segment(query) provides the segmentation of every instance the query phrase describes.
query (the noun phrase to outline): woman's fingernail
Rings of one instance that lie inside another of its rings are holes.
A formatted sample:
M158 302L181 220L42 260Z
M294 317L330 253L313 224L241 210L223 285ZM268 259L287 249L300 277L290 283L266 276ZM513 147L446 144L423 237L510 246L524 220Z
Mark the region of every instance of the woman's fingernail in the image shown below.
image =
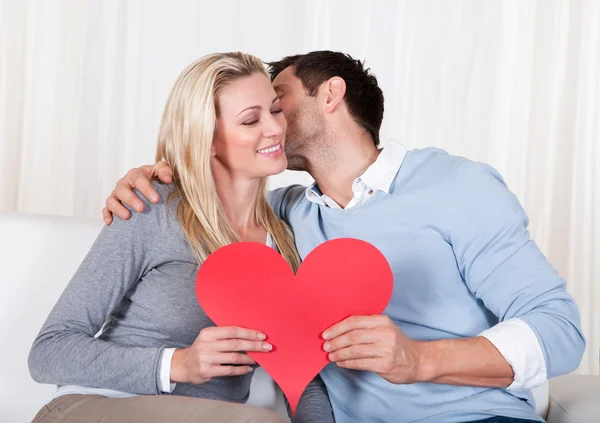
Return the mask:
M266 335L261 333L258 333L257 336L258 339L262 340L266 339Z
M268 343L264 343L262 346L263 350L268 351L270 351L272 348L273 347L269 344Z
M328 331L324 331L322 335L324 339L328 339L329 335L329 332Z
M324 350L328 352L330 349L330 342L326 342L324 345Z
M252 372L254 369L250 367L249 369L248 367L248 373Z
M158 202L159 199L158 196L154 195L151 197L151 200L154 202Z
M135 208L137 212L141 212L142 210L142 205L138 204L135 207Z

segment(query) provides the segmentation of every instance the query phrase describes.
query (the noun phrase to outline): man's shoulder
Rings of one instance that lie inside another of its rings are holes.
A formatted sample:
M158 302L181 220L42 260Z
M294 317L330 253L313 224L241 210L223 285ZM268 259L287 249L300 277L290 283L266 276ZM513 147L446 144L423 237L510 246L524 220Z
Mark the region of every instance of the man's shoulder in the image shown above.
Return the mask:
M501 173L489 164L450 154L443 150L435 148L429 148L419 151L421 163L417 172L421 186L427 185L433 188L440 194L439 198L451 204L457 215L467 215L471 210L485 208L488 212L488 217L499 216L498 220L506 219L512 216L516 216L520 219L527 217L516 195L511 191Z
M461 167L466 166L473 162L464 157L453 155L442 149L434 147L429 147L420 149L411 149L407 153L396 177L396 184L403 184L409 181L415 184L419 185L423 184L432 188L444 185L446 190L449 188L448 184L452 185L458 171Z
M497 183L505 186L506 184L502 176L495 168L488 164L481 162L475 161L465 157L451 154L442 149L433 147L410 150L407 154L405 162L410 171L418 174L422 177L428 179L433 179L440 182L444 181L450 183L451 188L462 187L475 184Z
M406 162L414 166L429 166L433 169L447 170L448 169L454 169L464 162L471 162L470 160L464 157L451 154L443 149L435 147L428 147L420 149L412 149L407 152L406 158Z

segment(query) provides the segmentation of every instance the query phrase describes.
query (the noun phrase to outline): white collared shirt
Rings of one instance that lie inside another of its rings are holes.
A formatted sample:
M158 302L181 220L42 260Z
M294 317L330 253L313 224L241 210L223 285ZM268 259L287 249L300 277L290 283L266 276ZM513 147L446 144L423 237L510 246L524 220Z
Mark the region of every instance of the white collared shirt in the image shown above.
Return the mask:
M366 201L378 190L389 193L389 189L402 163L407 152L407 149L397 141L391 140L381 152L376 160L368 169L353 182L352 189L354 196L345 208L348 209L361 205ZM317 190L316 184L312 184L306 191L307 198L312 202L341 210L341 207L331 198L324 194L320 194Z
M539 342L534 332L522 319L513 318L508 320L501 322L479 334L489 340L498 350L512 367L514 374L514 382L506 389L515 391L530 389L540 385L547 380L547 373L546 362ZM354 196L345 208L345 210L362 205L378 190L389 194L389 188L401 166L407 153L407 149L398 141L390 140L383 149L374 163L361 175L353 182L352 189ZM314 184L306 189L305 194L308 200L314 203L333 208L342 209L332 198L319 192L315 184Z

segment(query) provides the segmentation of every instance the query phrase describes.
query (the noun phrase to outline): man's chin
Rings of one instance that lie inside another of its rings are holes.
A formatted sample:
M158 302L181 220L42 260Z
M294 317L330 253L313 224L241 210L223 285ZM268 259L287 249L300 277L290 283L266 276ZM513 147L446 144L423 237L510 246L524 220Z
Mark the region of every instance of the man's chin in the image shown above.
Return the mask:
M308 171L308 164L305 158L298 156L290 156L286 153L288 161L287 170L296 171Z

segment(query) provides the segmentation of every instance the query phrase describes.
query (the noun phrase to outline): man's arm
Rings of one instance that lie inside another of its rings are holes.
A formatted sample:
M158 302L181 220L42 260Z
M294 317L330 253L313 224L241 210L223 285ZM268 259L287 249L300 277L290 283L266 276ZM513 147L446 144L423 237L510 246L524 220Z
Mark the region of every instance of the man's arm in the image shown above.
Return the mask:
M387 316L353 317L332 327L325 336L332 341L324 347L333 353L331 359L343 367L375 371L392 383L428 382L474 386L501 387L516 390L528 389L543 383L547 378L571 372L578 366L585 348L577 306L565 289L565 284L529 237L527 229L528 220L517 199L506 187L499 175L489 167L466 161L457 174L452 202L448 212L451 218L449 237L462 276L471 291L501 322L474 338L422 342L408 339Z
M172 183L172 170L163 160L153 165L147 165L132 169L121 179L117 183L115 188L106 201L106 206L102 211L103 219L106 225L110 225L113 220L113 213L124 220L129 219L131 215L128 209L123 206L122 202L138 212L142 212L145 208L139 196L134 193L133 189L136 189L149 201L156 204L159 200L159 195L153 187L151 183L152 179L157 179L166 184Z
M421 353L423 365L421 369L421 375L422 381L442 384L484 387L494 387L505 388L513 383L514 373L511 366L500 353L495 346L484 337L476 337L461 339L449 339L422 343Z
M146 165L129 170L125 176L117 182L115 188L106 201L102 214L104 222L109 226L112 222L114 214L124 220L129 219L131 214L124 204L136 211L140 212L144 210L143 203L138 195L143 195L149 202L156 203L159 199L159 195L151 184L151 180L159 180L166 184L172 183L172 170L163 160L153 165ZM269 192L269 202L278 217L286 221L289 208L303 195L306 188L300 185L293 185L276 189ZM139 190L138 194L134 193L134 189Z
M305 194L306 186L296 184L280 188L269 191L268 196L269 204L279 218L289 224L289 215L290 211L294 206Z
M509 389L528 389L544 382L548 378L572 372L579 364L585 348L585 340L581 332L579 311L573 299L566 291L566 284L530 237L527 227L529 222L526 214L515 195L509 191L500 175L487 165L465 161L457 169L453 198L449 213L452 218L449 240L453 248L459 270L468 288L500 320L499 324L481 334L491 341L514 369L515 378Z
M511 384L513 379L513 370L501 354L487 339L480 337L461 339L430 341L418 341L408 338L390 318L384 315L353 316L329 328L323 335L327 341L324 346L325 351L330 352L329 359L340 367L358 370L373 371L391 383L404 384L423 382L458 385L505 388Z

